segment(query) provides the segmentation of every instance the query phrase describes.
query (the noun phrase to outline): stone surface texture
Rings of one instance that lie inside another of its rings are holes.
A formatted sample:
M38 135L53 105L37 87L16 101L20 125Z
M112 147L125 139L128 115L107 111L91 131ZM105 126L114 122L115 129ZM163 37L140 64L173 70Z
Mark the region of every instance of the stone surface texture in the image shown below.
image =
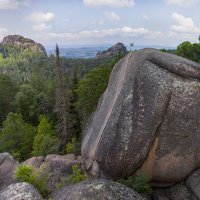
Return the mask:
M14 159L9 153L1 153L0 156L0 189L11 184L12 183L17 182L14 179L14 172L19 163L16 161Z
M39 43L37 43L34 41L28 38L26 38L20 35L9 35L5 37L4 37L2 42L0 42L4 45L14 45L22 47L25 49L31 49L33 51L38 52L42 54L46 57L47 56L46 51L43 45Z
M12 184L9 186L5 188L0 191L0 199L3 200L43 200L42 196L39 193L34 186L31 185L27 183L23 182L24 183L18 183Z
M146 200L146 199L142 197L137 193L132 190L132 189L121 184L106 180L91 180L93 181L88 180L90 181L85 181L75 185L67 186L62 189L58 191L53 195L53 199L56 200L106 200L104 199L111 200Z
M71 173L72 175L72 166L75 165L81 166L81 158L79 157L74 156L73 154L61 155L52 154L45 157L34 157L25 161L23 164L26 165L31 166L42 173L43 175L48 174L49 178L49 186L50 192L53 192L55 190L58 183L61 182L62 179L66 179Z
M115 179L122 177L127 177L133 174L140 169L150 176L152 182L169 185L179 182L187 177L196 169L200 167L200 122L200 65L187 59L153 49L145 49L131 52L116 64L113 70L110 78L108 87L102 96L96 109L86 126L83 133L82 151L82 155L86 164L88 171L95 171L95 175L102 172L108 177Z

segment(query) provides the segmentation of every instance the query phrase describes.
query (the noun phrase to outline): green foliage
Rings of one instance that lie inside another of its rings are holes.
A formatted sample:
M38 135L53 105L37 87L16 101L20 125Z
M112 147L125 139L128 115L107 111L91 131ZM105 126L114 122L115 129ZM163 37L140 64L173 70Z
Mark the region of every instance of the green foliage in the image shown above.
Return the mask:
M29 124L25 123L22 118L21 114L17 114L9 113L6 119L3 123L3 128L1 132L0 130L0 152L9 152L15 156L17 155L17 158L21 161L27 159L31 156L33 141L34 137L36 133L36 129Z
M19 83L20 82L24 82L29 80L31 76L34 66L38 66L36 65L42 61L40 60L46 59L41 54L32 50L23 48L15 45L4 45L0 44L0 74L7 74L14 78L13 79Z
M188 41L184 42L179 45L178 44L177 51L177 55L187 58L192 58L192 43Z
M181 56L194 61L199 62L200 62L200 43L194 43L192 44L191 42L187 41L182 43L177 47L177 52L176 50L177 55Z
M149 184L150 178L146 175L144 173L138 172L140 173L136 173L135 176L128 177L127 179L119 179L118 182L134 189L136 192L141 193L151 194L152 192L152 190Z
M72 168L72 172L73 172L68 178L68 182L73 184L81 182L85 180L86 178L86 177L81 171L77 165L73 165Z
M15 174L15 176L18 181L25 182L29 183L35 186L43 197L47 197L49 193L48 184L49 177L48 174L43 171L37 171L32 168L32 167L24 165L21 165L17 167Z
M55 102L54 97L55 90L54 81L51 81L47 79L41 74L35 73L32 77L29 83L22 84L19 89L18 93L16 94L14 104L16 111L22 114L24 120L34 125L38 125L38 116L43 114L47 115L52 119L54 119L53 111Z
M26 182L32 184L33 184L35 178L34 175L34 171L32 167L23 165L19 165L21 166L18 166L16 170L15 175L18 180L22 182Z
M7 75L0 75L0 126L1 126L3 121L5 120L6 116L8 113L13 111L14 110L13 101L15 95L17 91L17 86L15 82Z
M82 119L82 121L86 121L92 112L96 109L98 101L101 96L105 90L107 86L109 78L111 71L111 67L108 68L108 67L101 66L101 67L94 69L90 72L82 79L80 80L78 88L76 91L78 95L78 98L77 107L80 112Z
M81 153L81 145L79 141L75 138L72 138L70 142L67 143L66 148L66 152L67 154L71 154L80 155Z
M74 145L76 142L76 138L72 138L71 142L68 142L66 146L66 153L68 154L72 154L74 151Z
M56 188L59 189L63 188L65 185L70 184L75 184L83 181L87 178L81 171L77 165L73 165L72 168L72 173L69 177L65 178L62 178L61 182L56 185Z
M69 137L74 137L78 140L80 139L81 135L81 123L78 111L76 105L76 104L78 100L78 96L76 92L76 91L78 87L78 79L76 73L76 71L74 71L74 76L72 80L71 87L70 85L71 92L69 106L69 133L70 133Z
M40 117L40 124L38 125L37 132L36 137L35 135L33 146L33 150L32 154L35 156L45 156L51 153L55 153L57 149L59 142L58 138L56 136L51 123L50 123L48 118L44 115Z

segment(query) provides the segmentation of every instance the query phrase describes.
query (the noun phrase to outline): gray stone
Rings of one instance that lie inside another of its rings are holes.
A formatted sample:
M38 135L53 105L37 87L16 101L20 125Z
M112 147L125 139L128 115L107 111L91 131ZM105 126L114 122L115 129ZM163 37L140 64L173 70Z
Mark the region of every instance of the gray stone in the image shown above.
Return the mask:
M0 189L11 184L12 183L16 182L16 180L14 180L14 172L17 166L18 166L18 162L14 160L14 158L8 153L1 153L0 156Z
M43 45L39 43L37 43L34 41L28 38L26 38L20 35L9 35L5 37L4 37L2 42L1 43L1 44L6 45L13 45L22 47L26 49L29 49L35 52L41 53L42 55L46 57L47 55L46 51Z
M199 200L200 198L200 169L196 171L186 180L186 185L193 193Z
M43 200L42 196L39 193L34 186L31 185L27 183L23 182L24 183L18 183L12 184L9 186L0 191L0 199L3 200Z
M166 199L175 200L198 200L194 194L187 188L184 182L182 182L177 184L176 184L170 187L157 189L154 192L154 196L153 200L165 200L166 197Z
M42 173L40 174L45 176L48 175L49 177L49 187L50 193L51 193L56 190L56 185L62 181L62 179L66 179L71 173L72 175L72 166L75 165L81 166L80 160L82 159L79 156L78 158L72 154L62 155L53 154L51 155L47 155L45 159L45 157L35 157L28 160L23 163L23 164L34 167L34 168Z
M110 48L102 52L98 52L96 55L96 58L99 59L112 58L116 56L120 53L121 56L125 56L128 52L126 48L123 43L118 43L116 44Z
M196 169L200 166L200 128L199 124L200 118L200 65L184 58L169 54L153 49L145 49L137 51L130 52L127 56L117 63L112 72L108 87L100 100L97 108L84 130L82 146L82 155L85 160L89 160L96 161L99 165L104 174L116 179L133 175L138 168L148 174L153 182L162 183L168 185L176 183L186 178Z
M78 184L64 187L63 189L58 191L53 195L53 199L56 200L106 200L104 199L111 200L146 200L137 193L132 190L132 189L121 184L106 180L88 180L90 181L85 181Z
M36 169L40 168L41 164L43 163L45 158L41 156L42 157L33 157L23 162L24 165L27 165L32 167Z

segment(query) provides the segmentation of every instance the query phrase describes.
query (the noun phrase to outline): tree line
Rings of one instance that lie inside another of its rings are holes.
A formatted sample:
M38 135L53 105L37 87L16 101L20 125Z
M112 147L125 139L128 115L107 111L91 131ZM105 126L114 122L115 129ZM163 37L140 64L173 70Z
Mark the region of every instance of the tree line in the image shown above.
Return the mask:
M88 118L97 106L98 100L107 87L109 77L114 64L121 58L120 54L111 60L86 59L83 64L80 59L70 59L60 58L58 45L56 48L56 56L50 56L46 58L40 55L35 52L24 50L14 46L1 46L0 47L0 83L0 152L9 152L20 161L26 160L32 156L44 156L51 153L56 153L65 154L69 146L73 145L72 152L80 153L81 133L83 127Z

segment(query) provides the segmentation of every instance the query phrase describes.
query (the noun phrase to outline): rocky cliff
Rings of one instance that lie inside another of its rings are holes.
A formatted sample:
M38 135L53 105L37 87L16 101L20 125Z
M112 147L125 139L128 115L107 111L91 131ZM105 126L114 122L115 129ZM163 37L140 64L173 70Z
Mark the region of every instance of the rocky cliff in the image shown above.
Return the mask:
M1 43L1 44L6 45L14 45L19 46L25 49L29 49L35 52L38 52L45 56L47 56L47 54L45 48L41 45L43 44L37 43L34 41L28 38L22 37L24 36L16 35L9 35L5 37L4 37L2 42Z
M112 58L120 53L123 56L127 54L128 52L126 48L123 43L118 43L116 44L107 50L103 51L104 52L99 52L96 54L96 58L98 59L107 58Z

